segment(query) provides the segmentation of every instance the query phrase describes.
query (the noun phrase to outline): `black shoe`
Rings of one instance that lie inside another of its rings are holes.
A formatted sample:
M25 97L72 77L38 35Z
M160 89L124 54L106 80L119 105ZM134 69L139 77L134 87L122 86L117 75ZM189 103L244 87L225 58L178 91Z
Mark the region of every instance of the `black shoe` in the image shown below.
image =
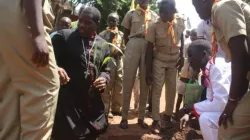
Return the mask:
M121 116L122 115L121 112L115 111L110 112L114 115L112 116Z
M160 126L159 121L154 120L152 123L151 132L154 134L160 134L160 130L161 130Z
M138 123L137 123L140 127L144 129L148 129L148 127L149 127L147 123L144 122L144 120L138 119Z
M120 123L120 128L124 129L128 129L128 121L126 120L122 120Z

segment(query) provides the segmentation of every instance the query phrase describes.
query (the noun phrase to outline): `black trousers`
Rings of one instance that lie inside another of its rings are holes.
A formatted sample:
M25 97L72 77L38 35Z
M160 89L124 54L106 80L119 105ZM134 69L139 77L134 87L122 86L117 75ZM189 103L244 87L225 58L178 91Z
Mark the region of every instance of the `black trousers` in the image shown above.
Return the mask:
M207 99L206 96L207 89L208 88L204 87L201 97L201 101L203 101ZM205 77L203 76L201 76L201 84L204 86Z

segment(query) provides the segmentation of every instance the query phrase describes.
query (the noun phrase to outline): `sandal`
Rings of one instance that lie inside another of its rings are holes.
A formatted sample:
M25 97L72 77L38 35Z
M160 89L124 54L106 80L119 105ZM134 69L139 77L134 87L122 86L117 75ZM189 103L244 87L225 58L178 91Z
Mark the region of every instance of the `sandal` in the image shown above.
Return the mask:
M128 121L126 120L122 120L120 123L120 128L124 129L128 129Z
M149 127L147 123L144 122L144 120L138 119L138 123L137 123L140 127L144 129L148 129L148 127Z

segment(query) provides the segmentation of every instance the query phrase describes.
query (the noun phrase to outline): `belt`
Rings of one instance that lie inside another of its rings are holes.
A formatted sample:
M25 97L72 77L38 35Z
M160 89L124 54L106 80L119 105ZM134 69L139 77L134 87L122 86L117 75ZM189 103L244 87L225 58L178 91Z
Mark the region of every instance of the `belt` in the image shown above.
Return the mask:
M140 38L145 39L145 36L141 35L136 35L131 37L132 38Z

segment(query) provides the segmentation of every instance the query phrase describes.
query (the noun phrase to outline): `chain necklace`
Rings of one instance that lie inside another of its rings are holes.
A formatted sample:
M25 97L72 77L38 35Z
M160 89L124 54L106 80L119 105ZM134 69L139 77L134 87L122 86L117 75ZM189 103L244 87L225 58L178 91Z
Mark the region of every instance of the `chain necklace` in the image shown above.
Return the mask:
M93 48L94 47L96 42L96 38L95 37L93 44L92 44L90 49L89 49L85 47L83 39L82 38L82 42L84 53L83 52L84 55L79 56L84 60L86 65L85 64L86 68L86 71L84 72L85 76L85 79L89 78L87 77L91 75L90 70L90 60L91 62L90 58L91 60L91 55ZM89 56L87 60L87 54L88 52L88 56Z

